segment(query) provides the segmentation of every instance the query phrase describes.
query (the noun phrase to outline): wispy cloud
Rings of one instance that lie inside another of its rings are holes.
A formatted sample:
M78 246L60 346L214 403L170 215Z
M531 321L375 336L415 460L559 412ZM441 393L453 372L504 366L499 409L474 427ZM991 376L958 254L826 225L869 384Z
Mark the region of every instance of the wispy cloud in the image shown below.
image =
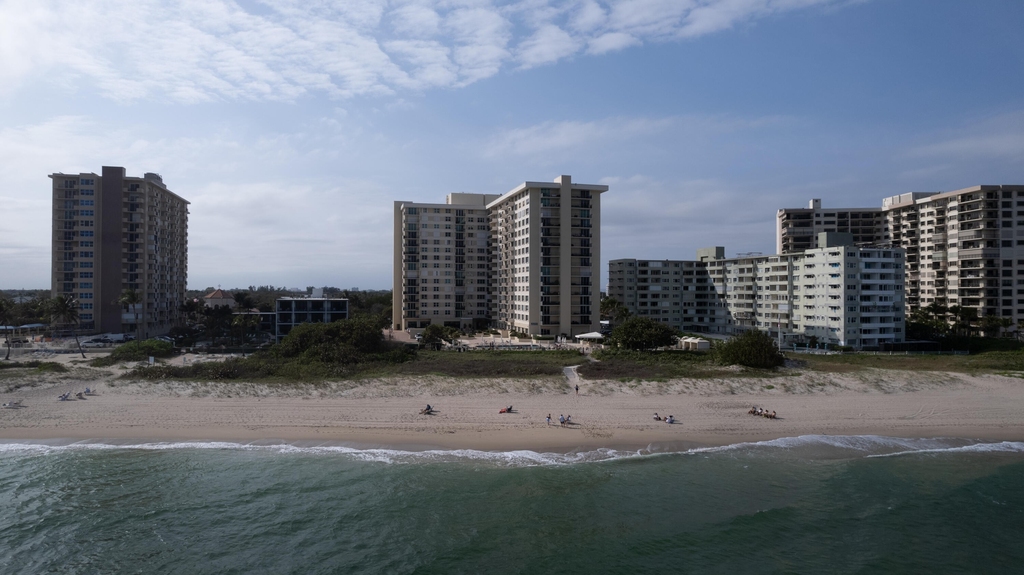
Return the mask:
M235 0L176 0L141 2L134 0L71 3L54 0L3 0L0 4L0 91L15 89L28 81L59 78L92 82L104 96L121 101L158 97L180 102L245 99L291 101L311 91L341 97L467 85L499 73L504 68L528 68L558 62L579 54L601 54L648 42L667 42L709 34L777 13L847 3L843 0L352 0L342 2L262 1L249 10Z
M630 118L614 117L591 121L549 121L529 126L507 129L492 135L481 149L484 157L492 158L511 155L524 156L545 156L557 151L568 150L578 152L612 144L619 146L627 141L670 132L688 139L707 138L716 135L783 125L791 119L781 116L769 116L749 119L715 115L699 116L690 115L655 118Z
M1024 160L1024 110L981 119L953 130L931 136L932 141L912 148L908 154L913 157L989 159L1000 159L1015 158Z

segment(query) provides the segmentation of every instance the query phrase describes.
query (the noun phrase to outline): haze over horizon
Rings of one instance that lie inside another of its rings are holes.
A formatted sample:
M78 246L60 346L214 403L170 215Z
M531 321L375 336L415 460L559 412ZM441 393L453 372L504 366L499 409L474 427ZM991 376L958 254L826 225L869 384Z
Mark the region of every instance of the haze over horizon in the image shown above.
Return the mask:
M99 172L103 165L124 166L130 176L159 172L170 189L190 202L188 287L266 285L390 288L393 200L440 202L451 192L504 193L524 181L548 181L567 173L577 182L607 184L602 221L602 284L610 258L691 258L698 247L724 244L728 252L773 252L775 211L821 197L824 207L879 206L885 196L908 192L951 190L979 184L1022 184L1024 160L1024 3L1008 0L973 3L944 0L358 0L342 2L196 0L137 2L114 0L67 5L52 0L0 0L0 187L0 289L50 287L51 173Z

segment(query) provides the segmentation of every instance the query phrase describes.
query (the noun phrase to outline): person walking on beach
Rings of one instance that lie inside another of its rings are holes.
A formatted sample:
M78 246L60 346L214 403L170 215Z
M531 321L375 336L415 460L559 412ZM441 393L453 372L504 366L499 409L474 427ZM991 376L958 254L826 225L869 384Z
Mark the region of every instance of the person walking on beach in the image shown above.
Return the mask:
M560 426L564 427L565 425L565 419L564 415L560 414L559 418Z
M575 390L577 397L579 394L579 386L577 383L575 386Z
M549 413L546 418L546 423L549 427L551 423L551 414Z

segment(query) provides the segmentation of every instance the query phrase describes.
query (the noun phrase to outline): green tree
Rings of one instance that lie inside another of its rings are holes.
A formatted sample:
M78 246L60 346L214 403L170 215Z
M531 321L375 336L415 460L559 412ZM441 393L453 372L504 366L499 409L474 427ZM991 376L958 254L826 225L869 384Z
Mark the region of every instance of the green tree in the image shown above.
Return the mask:
M199 322L199 318L202 314L205 307L205 301L200 298L194 297L192 298L186 298L184 302L179 306L179 311L181 312L186 323L190 325L194 325Z
M130 288L124 290L115 302L119 304L128 312L134 312L136 334L139 339L145 339L145 335L139 320L139 306L142 302L141 295L135 290Z
M1007 336L1007 331L1013 324L1012 318L1007 317L1001 317L1000 320L1001 336Z
M613 325L625 321L630 315L628 308L623 304L614 298L610 297L604 297L600 303L600 311L601 319L607 320Z
M645 317L633 316L614 328L608 340L608 344L626 349L639 351L674 345L678 332L666 324Z
M300 357L305 360L323 363L357 363L374 354L386 351L383 333L378 327L371 316L361 316L356 318L326 323L309 323L295 326L280 344L275 345L271 350L275 355L287 358Z
M1001 318L994 315L987 315L982 317L979 323L979 326L983 334L988 337L991 337L993 333L998 334L1002 326Z
M10 339L10 323L12 322L14 310L14 306L13 301L1 295L0 296L0 324L5 325L6 347L7 347L5 361L10 359L11 344Z
M67 325L72 324L72 333L74 337L80 353L84 360L86 357L81 346L77 332L77 325L79 321L79 305L72 295L66 294L62 296L55 296L48 301L47 308L47 313L52 323Z
M446 342L452 345L457 344L460 333L458 329L438 324L431 324L421 333L421 343L428 346L439 347L442 342Z
M718 343L713 349L716 360L723 365L739 365L756 368L768 369L783 365L785 359L777 347L776 342L766 333L755 329L751 329L724 342Z

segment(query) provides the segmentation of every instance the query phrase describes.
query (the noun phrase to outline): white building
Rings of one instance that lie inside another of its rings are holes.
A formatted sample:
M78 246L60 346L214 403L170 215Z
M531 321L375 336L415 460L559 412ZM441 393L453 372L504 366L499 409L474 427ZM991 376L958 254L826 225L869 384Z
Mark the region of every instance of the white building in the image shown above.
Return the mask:
M696 260L647 260L623 259L610 261L608 295L624 304L631 313L664 322L682 331L727 334L735 334L748 329L761 329L788 342L807 341L812 337L823 343L861 348L874 348L904 341L905 319L904 284L904 251L899 248L866 248L854 246L850 234L824 233L816 240L821 247L794 254L758 255L725 259L722 247L701 249Z

